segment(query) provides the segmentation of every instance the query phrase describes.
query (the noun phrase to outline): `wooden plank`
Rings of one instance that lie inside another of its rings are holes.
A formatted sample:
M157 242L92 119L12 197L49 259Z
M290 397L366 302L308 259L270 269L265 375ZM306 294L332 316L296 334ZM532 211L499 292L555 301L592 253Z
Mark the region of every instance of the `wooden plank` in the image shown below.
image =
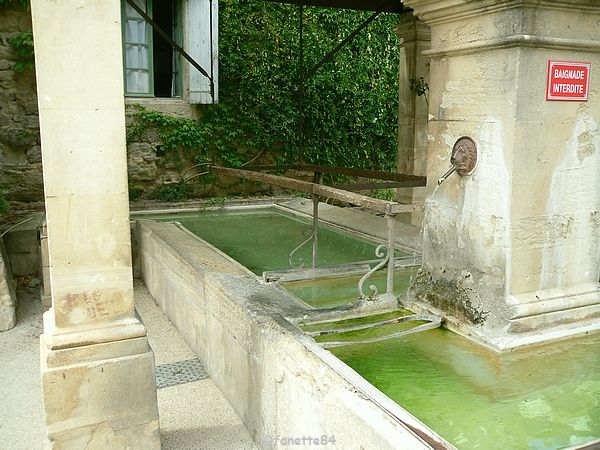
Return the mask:
M374 212L382 213L388 215L394 215L400 212L406 212L405 205L401 205L397 203L373 198L335 188L304 181L281 176L277 176L243 169L234 169L217 166L210 166L211 172L221 175L252 180L291 189L326 198L330 198L365 208Z
M267 171L293 170L323 173L331 173L356 177L368 178L378 180L383 180L403 182L415 182L414 187L426 186L427 182L427 178L422 176L364 169L360 169L332 166L327 166L304 164L289 164L287 165L269 165L259 166L257 165L247 166L243 169L255 171Z
M304 165L298 165L299 170L305 170L326 173L331 173L378 180L399 181L412 181L422 183L421 185L425 186L427 182L427 178L422 176L389 172L364 169L359 169L334 166L330 166L310 165L306 164Z
M416 187L422 187L421 182L409 181L403 181L401 182L365 183L356 183L338 184L333 186L333 187L350 191L354 192L359 191L383 189L409 188Z

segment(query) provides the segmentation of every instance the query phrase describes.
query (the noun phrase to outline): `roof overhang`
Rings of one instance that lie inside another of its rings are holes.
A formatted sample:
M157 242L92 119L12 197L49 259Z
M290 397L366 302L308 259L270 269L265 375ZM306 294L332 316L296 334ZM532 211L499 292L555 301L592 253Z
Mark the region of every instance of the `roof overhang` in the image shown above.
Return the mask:
M400 0L385 0L381 1L371 0L267 0L276 2L308 6L313 6L337 8L371 11L379 11L393 13L404 13L410 11L411 9L403 6Z

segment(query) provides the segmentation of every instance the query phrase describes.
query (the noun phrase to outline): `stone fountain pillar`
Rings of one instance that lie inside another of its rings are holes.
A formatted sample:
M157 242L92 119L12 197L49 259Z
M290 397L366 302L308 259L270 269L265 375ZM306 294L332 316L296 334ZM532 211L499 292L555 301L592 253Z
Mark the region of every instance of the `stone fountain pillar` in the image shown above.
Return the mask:
M562 0L558 1L500 0L403 0L431 29L431 49L424 53L431 58L427 171L429 180L423 235L423 266L412 288L413 308L442 312L448 319L448 326L501 350L600 329L600 131L600 40L600 1ZM547 101L549 60L591 63L588 100ZM461 136L473 137L478 149L478 165L472 176L453 175L438 187L436 181L448 168L452 144Z
M423 51L429 49L430 43L430 28L410 13L401 14L396 32L400 40L399 49L399 93L397 172L402 173L426 176L427 116L427 103L428 93L418 95L412 83L419 81L429 84L429 59L422 55ZM425 191L421 188L406 188L397 190L396 201L407 204L416 203L423 203L425 199ZM421 225L423 217L421 212L398 214L397 218L403 222Z
M76 449L89 448L115 448L149 449L160 448L153 354L147 341L145 328L137 318L134 312L128 203L120 13L120 0L31 0L34 33L37 82L42 145L52 307L44 316L44 333L41 338L41 373L47 438L46 448Z

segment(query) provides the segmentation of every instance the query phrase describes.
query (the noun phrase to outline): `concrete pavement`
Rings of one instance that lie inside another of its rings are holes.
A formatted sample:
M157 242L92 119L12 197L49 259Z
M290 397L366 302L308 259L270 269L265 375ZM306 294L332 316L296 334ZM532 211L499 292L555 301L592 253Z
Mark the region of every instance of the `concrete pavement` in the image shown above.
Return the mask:
M191 375L197 381L187 381L178 370L171 371L171 383L181 383L158 389L158 400L162 448L166 450L217 449L237 450L256 449L251 437L229 404L210 378L197 368L199 364L195 356L169 321L157 307L144 285L138 281L135 285L135 300L136 308L147 328L149 342L154 351L158 373L169 373L169 369L182 364L194 363ZM44 427L39 366L39 336L42 332L42 309L38 287L21 287L18 292L17 325L14 329L0 334L0 449L21 450L43 449L44 441Z

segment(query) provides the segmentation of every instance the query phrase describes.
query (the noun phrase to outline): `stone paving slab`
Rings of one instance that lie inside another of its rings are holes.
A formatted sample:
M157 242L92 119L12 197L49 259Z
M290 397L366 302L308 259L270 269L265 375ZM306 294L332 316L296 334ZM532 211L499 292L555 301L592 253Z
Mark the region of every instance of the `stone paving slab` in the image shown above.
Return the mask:
M200 362L168 320L159 310L143 284L137 280L135 288L136 307L148 330L148 338L156 356L159 388L157 392L163 450L252 450L257 449L248 432L212 380L208 378ZM40 381L39 336L42 332L42 307L38 288L18 289L17 326L11 330L0 333L0 449L21 450L43 450L45 434Z

